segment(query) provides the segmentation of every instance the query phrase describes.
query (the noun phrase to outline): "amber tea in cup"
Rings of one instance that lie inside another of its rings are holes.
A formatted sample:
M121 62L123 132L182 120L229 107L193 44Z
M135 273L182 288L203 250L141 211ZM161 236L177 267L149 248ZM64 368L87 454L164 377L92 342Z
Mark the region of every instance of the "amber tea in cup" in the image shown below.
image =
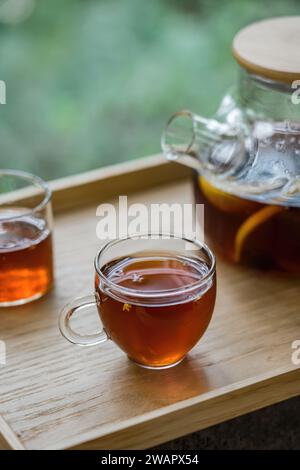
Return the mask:
M64 308L60 318L60 328L63 335L71 342L83 345L92 345L111 339L137 364L149 368L165 368L178 364L195 345L206 331L212 316L216 295L215 258L207 246L196 241L169 235L168 238L153 239L142 236L129 237L108 243L97 255L95 261L95 295L79 299ZM72 330L69 323L70 318L77 309L90 304L96 304L103 327L103 331L95 335L85 336L79 335Z
M12 170L0 170L0 307L5 307L27 303L40 297L50 289L53 279L52 245L51 228L51 193L46 183L36 176L23 172Z

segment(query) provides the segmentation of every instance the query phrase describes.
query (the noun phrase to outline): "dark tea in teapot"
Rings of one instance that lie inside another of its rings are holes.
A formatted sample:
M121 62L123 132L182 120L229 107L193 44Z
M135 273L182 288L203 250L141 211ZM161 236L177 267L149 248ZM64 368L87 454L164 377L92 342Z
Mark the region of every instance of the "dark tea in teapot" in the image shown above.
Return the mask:
M106 292L96 281L96 289L100 316L106 331L110 338L133 359L140 364L147 364L153 367L176 363L181 360L192 347L196 344L207 328L213 312L216 293L215 278L211 281L204 292L195 291L189 296L186 291L185 287L195 284L205 278L209 272L209 266L204 262L194 263L188 259L171 257L154 257L145 253L145 258L130 258L120 259L104 266L102 270L109 280L120 286L130 290L131 294L131 300L124 300L121 293L113 295L111 291ZM146 297L153 295L173 290L178 292L176 302L170 298L169 303L166 298L159 303L154 304ZM144 295L140 299L139 294Z
M218 189L201 176L196 176L195 181L197 202L205 204L205 231L207 239L220 256L228 261L244 264L257 268L275 270L296 274L300 274L300 208L283 205L274 205L245 199Z

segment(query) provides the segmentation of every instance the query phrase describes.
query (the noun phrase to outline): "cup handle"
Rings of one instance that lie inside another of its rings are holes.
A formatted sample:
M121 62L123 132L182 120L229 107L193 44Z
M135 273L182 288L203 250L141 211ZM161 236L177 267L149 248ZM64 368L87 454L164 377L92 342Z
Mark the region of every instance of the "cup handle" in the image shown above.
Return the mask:
M70 324L70 320L74 313L79 309L83 310L87 307L92 305L96 305L95 295L89 295L75 299L65 306L61 312L59 318L59 328L62 335L70 342L77 345L84 346L92 346L103 343L109 339L109 338L104 329L94 334L86 335L82 335L76 332L71 328Z

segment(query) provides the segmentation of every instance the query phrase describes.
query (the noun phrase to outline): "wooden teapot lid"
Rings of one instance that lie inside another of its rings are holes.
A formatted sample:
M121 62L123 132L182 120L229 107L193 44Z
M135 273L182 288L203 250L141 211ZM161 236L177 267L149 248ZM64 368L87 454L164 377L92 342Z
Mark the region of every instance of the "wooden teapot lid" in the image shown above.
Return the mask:
M292 16L290 17L283 17L273 18L251 24L240 31L235 37L233 43L233 53L240 65L251 73L273 80L290 84L295 80L300 80L300 16Z

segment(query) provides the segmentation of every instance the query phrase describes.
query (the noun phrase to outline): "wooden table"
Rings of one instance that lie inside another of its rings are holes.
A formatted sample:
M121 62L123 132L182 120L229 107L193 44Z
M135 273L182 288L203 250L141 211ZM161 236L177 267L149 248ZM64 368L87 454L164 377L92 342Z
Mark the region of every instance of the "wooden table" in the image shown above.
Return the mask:
M93 258L101 244L95 234L97 205L104 201L116 201L116 195L129 194L129 202L177 202L179 194L182 203L193 200L190 172L177 164L166 164L160 155L53 182L55 221L56 286L52 293L41 300L23 307L0 310L0 339L7 343L7 365L0 365L0 449L111 449L146 448L300 394L300 366L293 365L291 360L293 340L300 339L300 281L275 278L268 275L218 263L218 298L213 320L206 334L184 362L175 368L162 371L151 371L140 368L129 362L125 355L111 342L95 348L80 348L66 342L58 331L57 320L60 309L71 298L91 292L93 284ZM91 330L98 320L95 312L91 312L84 327Z

